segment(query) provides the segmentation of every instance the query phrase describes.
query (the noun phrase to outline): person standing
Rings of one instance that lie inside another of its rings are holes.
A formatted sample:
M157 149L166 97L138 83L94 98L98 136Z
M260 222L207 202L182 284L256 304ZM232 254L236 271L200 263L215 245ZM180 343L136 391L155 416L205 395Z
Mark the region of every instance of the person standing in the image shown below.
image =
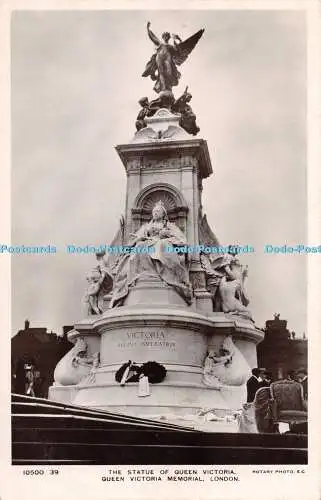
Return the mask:
M303 394L304 400L308 400L308 376L307 371L303 369L304 370L299 370L297 373L297 378L300 384L302 385L303 389Z
M25 395L32 396L30 397L35 397L34 385L35 379L35 369L34 365L31 364L26 366L26 384Z
M270 372L265 369L261 369L261 371L260 375L262 379L262 381L260 385L260 389L262 387L269 387L272 381L272 376L271 372Z
M261 377L261 370L258 368L253 368L251 377L248 379L247 384L247 403L252 402L254 401L255 395L258 389L262 387L262 385L261 385L263 381Z

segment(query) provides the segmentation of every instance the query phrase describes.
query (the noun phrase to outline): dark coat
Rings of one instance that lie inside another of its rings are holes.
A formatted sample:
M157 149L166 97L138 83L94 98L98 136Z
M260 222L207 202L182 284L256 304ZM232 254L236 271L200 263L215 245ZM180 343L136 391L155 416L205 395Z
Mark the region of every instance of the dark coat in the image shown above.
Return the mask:
M247 383L247 402L253 402L255 397L255 395L258 389L262 387L262 382L260 382L257 378L252 375L248 380Z

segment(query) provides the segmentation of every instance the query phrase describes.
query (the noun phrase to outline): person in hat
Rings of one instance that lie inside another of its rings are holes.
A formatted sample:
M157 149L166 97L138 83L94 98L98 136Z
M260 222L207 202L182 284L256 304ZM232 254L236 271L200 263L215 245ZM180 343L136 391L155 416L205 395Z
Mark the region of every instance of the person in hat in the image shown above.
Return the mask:
M255 395L258 389L262 387L261 383L262 384L263 380L261 376L261 369L257 368L253 368L251 377L248 380L246 386L247 384L247 402L249 403L254 401Z
M260 387L269 387L272 381L272 374L265 368L261 368L260 376L262 380Z

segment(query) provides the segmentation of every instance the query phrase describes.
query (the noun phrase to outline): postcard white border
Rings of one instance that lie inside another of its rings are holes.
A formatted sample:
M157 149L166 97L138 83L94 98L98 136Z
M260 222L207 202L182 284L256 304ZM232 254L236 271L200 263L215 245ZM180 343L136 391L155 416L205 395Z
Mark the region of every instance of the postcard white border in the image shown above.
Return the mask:
M259 499L319 500L321 496L320 476L321 394L319 383L321 355L321 302L320 263L314 258L309 259L308 272L308 310L309 376L310 392L313 396L309 401L309 466L299 466L306 473L286 474L253 474L251 469L296 469L295 466L223 466L237 471L242 479L238 484L215 484L215 488L209 483L156 483L122 483L106 486L100 478L110 466L57 466L61 472L58 477L36 477L27 479L21 472L24 467L11 466L10 445L10 332L10 256L2 255L0 259L0 293L2 313L0 317L0 330L2 335L1 356L1 399L0 500L33 499L49 500L60 498L71 500L92 499L154 499L158 498L187 499ZM239 1L201 1L195 0L147 1L45 0L38 1L26 0L3 0L0 4L1 61L0 66L0 108L2 112L0 118L1 190L1 213L0 240L10 241L10 15L13 10L63 10L154 9L169 10L173 9L258 10L301 10L306 12L308 27L308 219L308 243L321 242L321 181L320 128L320 4L317 0ZM165 467L151 467L156 471ZM138 470L142 467L129 466Z

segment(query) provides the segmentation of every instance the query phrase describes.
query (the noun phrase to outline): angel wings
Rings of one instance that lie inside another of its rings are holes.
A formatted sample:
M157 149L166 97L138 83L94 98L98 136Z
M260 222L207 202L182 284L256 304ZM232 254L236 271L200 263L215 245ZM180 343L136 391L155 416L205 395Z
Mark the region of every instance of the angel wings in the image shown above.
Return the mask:
M147 23L147 29L148 35L152 42L156 45L157 49L156 53L151 58L147 64L145 70L142 75L144 78L150 76L152 80L156 82L153 89L158 93L164 91L171 91L173 86L177 86L181 75L177 68L179 66L185 61L196 45L204 32L204 29L202 29L184 41L181 41L178 35L172 35L173 41L173 45L168 43L171 36L168 32L162 33L162 41L160 41L156 35L150 30L150 23Z

